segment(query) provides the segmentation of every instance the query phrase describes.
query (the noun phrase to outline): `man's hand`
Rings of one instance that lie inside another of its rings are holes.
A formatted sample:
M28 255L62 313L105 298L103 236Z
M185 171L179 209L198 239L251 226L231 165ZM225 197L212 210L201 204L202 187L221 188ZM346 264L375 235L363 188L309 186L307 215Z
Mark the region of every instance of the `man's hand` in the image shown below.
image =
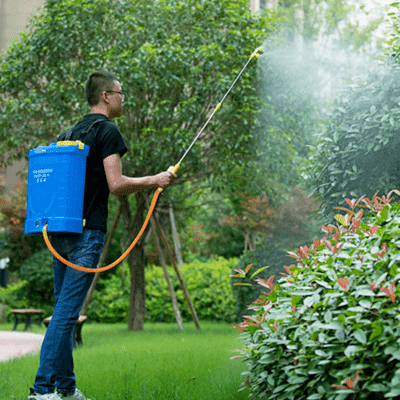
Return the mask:
M166 172L162 172L156 175L155 176L158 186L159 187L163 188L163 189L172 185L177 177L178 176L174 173L170 171L164 171Z

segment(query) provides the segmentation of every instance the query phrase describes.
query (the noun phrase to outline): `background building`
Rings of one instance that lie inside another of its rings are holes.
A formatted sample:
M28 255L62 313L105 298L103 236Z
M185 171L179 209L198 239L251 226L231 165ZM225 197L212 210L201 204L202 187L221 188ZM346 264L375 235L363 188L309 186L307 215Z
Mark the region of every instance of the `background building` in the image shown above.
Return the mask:
M43 6L46 0L0 0L0 53L14 40L18 38L19 33L25 29L31 16L38 8ZM26 160L14 162L13 165L6 168L0 168L0 194L12 191L16 185L18 185L20 181L17 175L19 170L26 168Z
M45 0L0 0L0 51L2 51L10 44L12 40L17 38L20 31L24 30L32 13L40 7L41 7L45 4Z

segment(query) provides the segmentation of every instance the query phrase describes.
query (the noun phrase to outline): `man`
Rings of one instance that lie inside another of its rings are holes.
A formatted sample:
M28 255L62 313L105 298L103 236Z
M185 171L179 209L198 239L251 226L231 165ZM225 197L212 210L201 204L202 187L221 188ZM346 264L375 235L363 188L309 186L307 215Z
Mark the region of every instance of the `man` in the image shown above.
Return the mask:
M144 189L170 186L176 177L174 173L166 171L153 176L133 178L122 175L121 158L127 150L119 129L112 121L122 115L124 95L118 77L105 71L91 74L86 84L86 98L91 108L89 113L72 128L71 140L80 140L91 148L87 159L83 216L86 221L85 228L82 234L57 234L50 237L52 245L64 258L82 267L93 268L97 266L104 243L104 236L106 232L107 208L109 193L124 195ZM28 399L57 400L61 399L78 400L89 400L76 387L72 355L74 326L79 317L79 313L95 274L78 271L66 266L55 258L53 260L55 305L53 314L42 345L39 368L36 377L34 386Z

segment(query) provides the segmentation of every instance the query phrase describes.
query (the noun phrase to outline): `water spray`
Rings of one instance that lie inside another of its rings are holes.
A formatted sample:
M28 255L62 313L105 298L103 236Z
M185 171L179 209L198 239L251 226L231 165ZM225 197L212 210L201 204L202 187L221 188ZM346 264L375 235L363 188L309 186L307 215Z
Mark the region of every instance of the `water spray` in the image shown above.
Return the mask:
M126 257L136 244L144 232L152 215L159 196L163 190L162 188L158 188L155 192L148 212L142 227L134 240L125 252L115 261L107 266L100 268L85 268L72 263L60 256L51 244L47 232L47 224L45 224L42 231L45 242L52 254L61 262L70 267L84 272L99 273L111 269L122 261ZM189 146L175 166L169 168L168 171L176 173L182 162L190 151L217 111L221 108L222 104L251 61L254 57L259 58L259 52L262 51L262 47L258 47L251 55L239 73L234 80L229 88L215 108L205 123L199 131Z

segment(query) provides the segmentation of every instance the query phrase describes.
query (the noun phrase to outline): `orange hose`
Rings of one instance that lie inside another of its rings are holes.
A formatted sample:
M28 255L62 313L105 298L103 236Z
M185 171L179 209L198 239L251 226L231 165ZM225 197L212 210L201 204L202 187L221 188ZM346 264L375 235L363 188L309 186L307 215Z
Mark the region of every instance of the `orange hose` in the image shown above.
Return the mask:
M124 253L115 261L107 266L100 268L85 268L72 263L62 257L52 246L48 237L47 230L47 223L43 228L43 234L44 240L47 246L53 255L60 261L66 265L77 270L85 272L93 273L97 273L102 272L108 270L112 268L118 264L126 257L136 244L140 238L143 234L147 226L156 204L159 196L163 189L158 188L155 193L152 200L150 207L143 225L141 229L136 237L132 243Z

